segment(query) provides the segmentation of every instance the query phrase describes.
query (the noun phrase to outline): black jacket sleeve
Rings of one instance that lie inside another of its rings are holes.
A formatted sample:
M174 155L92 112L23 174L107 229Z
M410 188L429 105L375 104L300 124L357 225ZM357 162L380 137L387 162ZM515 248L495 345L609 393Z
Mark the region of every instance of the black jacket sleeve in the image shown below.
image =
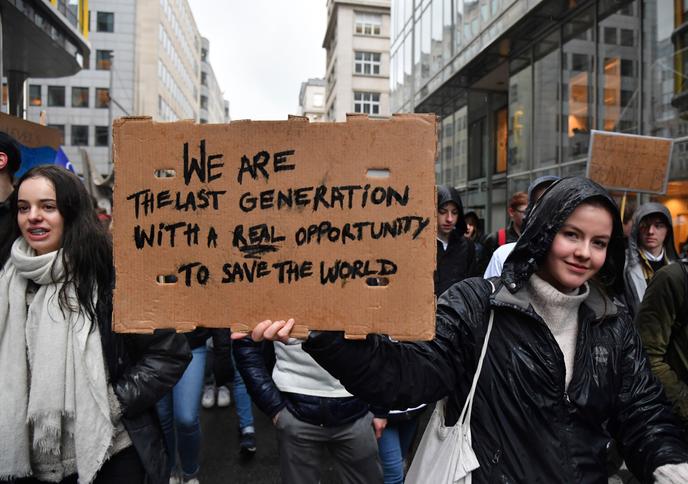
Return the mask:
M232 342L235 362L253 401L265 414L271 418L275 416L287 403L285 398L275 384L273 380L264 356L266 349L262 346L273 344L268 342L257 343L246 337Z
M672 412L663 392L662 386L651 371L639 335L627 317L621 334L623 347L620 352L623 356L620 369L621 381L616 403L616 409L610 422L609 429L620 444L627 464L635 476L642 476L643 482L653 482L652 474L657 467L666 464L685 462L688 451L685 432Z
M181 377L191 359L191 352L186 339L183 335L167 330L163 331L159 330L152 334L124 335L126 345L133 363L115 380L111 382L120 403L124 417L133 417L148 410L174 386Z
M457 283L444 293L438 304L436 335L432 342L398 343L378 335L370 335L363 341L345 340L342 333L334 332L311 333L303 348L324 368L341 382L350 393L372 404L391 409L403 409L439 400L456 390L458 376L464 371L463 362L466 358L474 358L472 348L480 350L484 336L484 315L490 295L489 282L479 279Z
M224 385L232 381L234 374L234 367L231 356L231 334L229 329L211 329L210 331L213 341L213 370L216 386Z

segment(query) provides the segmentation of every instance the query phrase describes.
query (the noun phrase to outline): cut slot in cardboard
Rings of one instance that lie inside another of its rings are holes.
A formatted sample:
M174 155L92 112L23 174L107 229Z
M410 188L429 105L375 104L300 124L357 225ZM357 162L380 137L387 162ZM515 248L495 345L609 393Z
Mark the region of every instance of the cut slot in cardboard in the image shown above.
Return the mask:
M115 170L113 229L116 278L113 321L116 332L149 332L157 328L231 327L235 331L247 331L262 320L296 318L295 336L305 336L308 330L343 330L349 338L361 338L370 333L384 333L400 340L426 340L434 337L435 303L433 287L436 248L435 155L437 139L435 115L398 115L383 121L356 116L343 123L310 123L302 118L271 122L238 121L227 124L157 123L148 118L122 118L113 123Z

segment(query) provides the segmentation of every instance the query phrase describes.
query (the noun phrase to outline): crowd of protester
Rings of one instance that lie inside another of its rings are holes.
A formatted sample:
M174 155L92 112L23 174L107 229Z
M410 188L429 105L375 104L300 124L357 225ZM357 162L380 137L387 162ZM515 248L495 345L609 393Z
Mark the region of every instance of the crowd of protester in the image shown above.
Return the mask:
M365 340L350 341L340 332L311 332L305 341L289 336L295 320L262 321L248 335L200 328L185 334L159 330L148 335L114 333L111 328L112 296L115 280L109 224L76 175L58 166L38 166L15 180L21 159L14 139L0 132L0 426L0 483L199 483L201 441L200 408L229 405L231 391L238 415L240 450L249 457L257 450L252 404L273 421L278 442L280 479L286 483L318 483L327 452L342 483L430 482L448 462L426 450L426 436L414 456L413 445L425 431L422 424L429 413L448 428L465 423L467 407L474 464L450 470L454 480L471 473L476 482L606 482L616 452L639 482L688 483L688 264L677 255L670 212L658 202L639 205L631 218L623 217L609 192L585 177L541 177L508 202L509 225L486 236L483 222L474 210L465 214L459 191L450 186L437 186L437 249L434 289L437 298L436 335L431 342L398 342L385 335L369 335Z

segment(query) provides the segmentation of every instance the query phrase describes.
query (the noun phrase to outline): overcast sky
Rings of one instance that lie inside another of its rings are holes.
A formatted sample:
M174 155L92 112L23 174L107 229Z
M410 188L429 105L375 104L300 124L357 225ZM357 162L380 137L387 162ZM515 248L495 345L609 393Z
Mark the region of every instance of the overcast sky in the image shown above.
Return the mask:
M301 82L313 77L325 77L325 51L322 46L326 23L326 0L189 0L200 34L210 40L210 61L225 98L230 101L230 115L233 120L242 119L285 120L288 114L298 114L298 98Z

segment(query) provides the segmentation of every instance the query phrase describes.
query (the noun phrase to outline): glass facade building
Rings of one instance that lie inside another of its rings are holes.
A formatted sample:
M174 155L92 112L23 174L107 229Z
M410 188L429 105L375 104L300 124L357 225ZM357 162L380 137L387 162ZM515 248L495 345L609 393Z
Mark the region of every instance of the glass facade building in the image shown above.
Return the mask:
M688 238L688 120L688 84L686 80L688 56L683 53L688 44L687 0L578 1L568 0L396 0L392 1L391 94L392 112L435 112L441 123L436 170L437 182L452 184L461 190L465 206L484 218L489 231L506 224L506 202L513 192L527 189L528 183L542 174L564 175L584 174L591 129L674 138L675 142L667 197L652 197L665 203L673 214L677 241ZM648 200L649 195L635 195L635 203Z

